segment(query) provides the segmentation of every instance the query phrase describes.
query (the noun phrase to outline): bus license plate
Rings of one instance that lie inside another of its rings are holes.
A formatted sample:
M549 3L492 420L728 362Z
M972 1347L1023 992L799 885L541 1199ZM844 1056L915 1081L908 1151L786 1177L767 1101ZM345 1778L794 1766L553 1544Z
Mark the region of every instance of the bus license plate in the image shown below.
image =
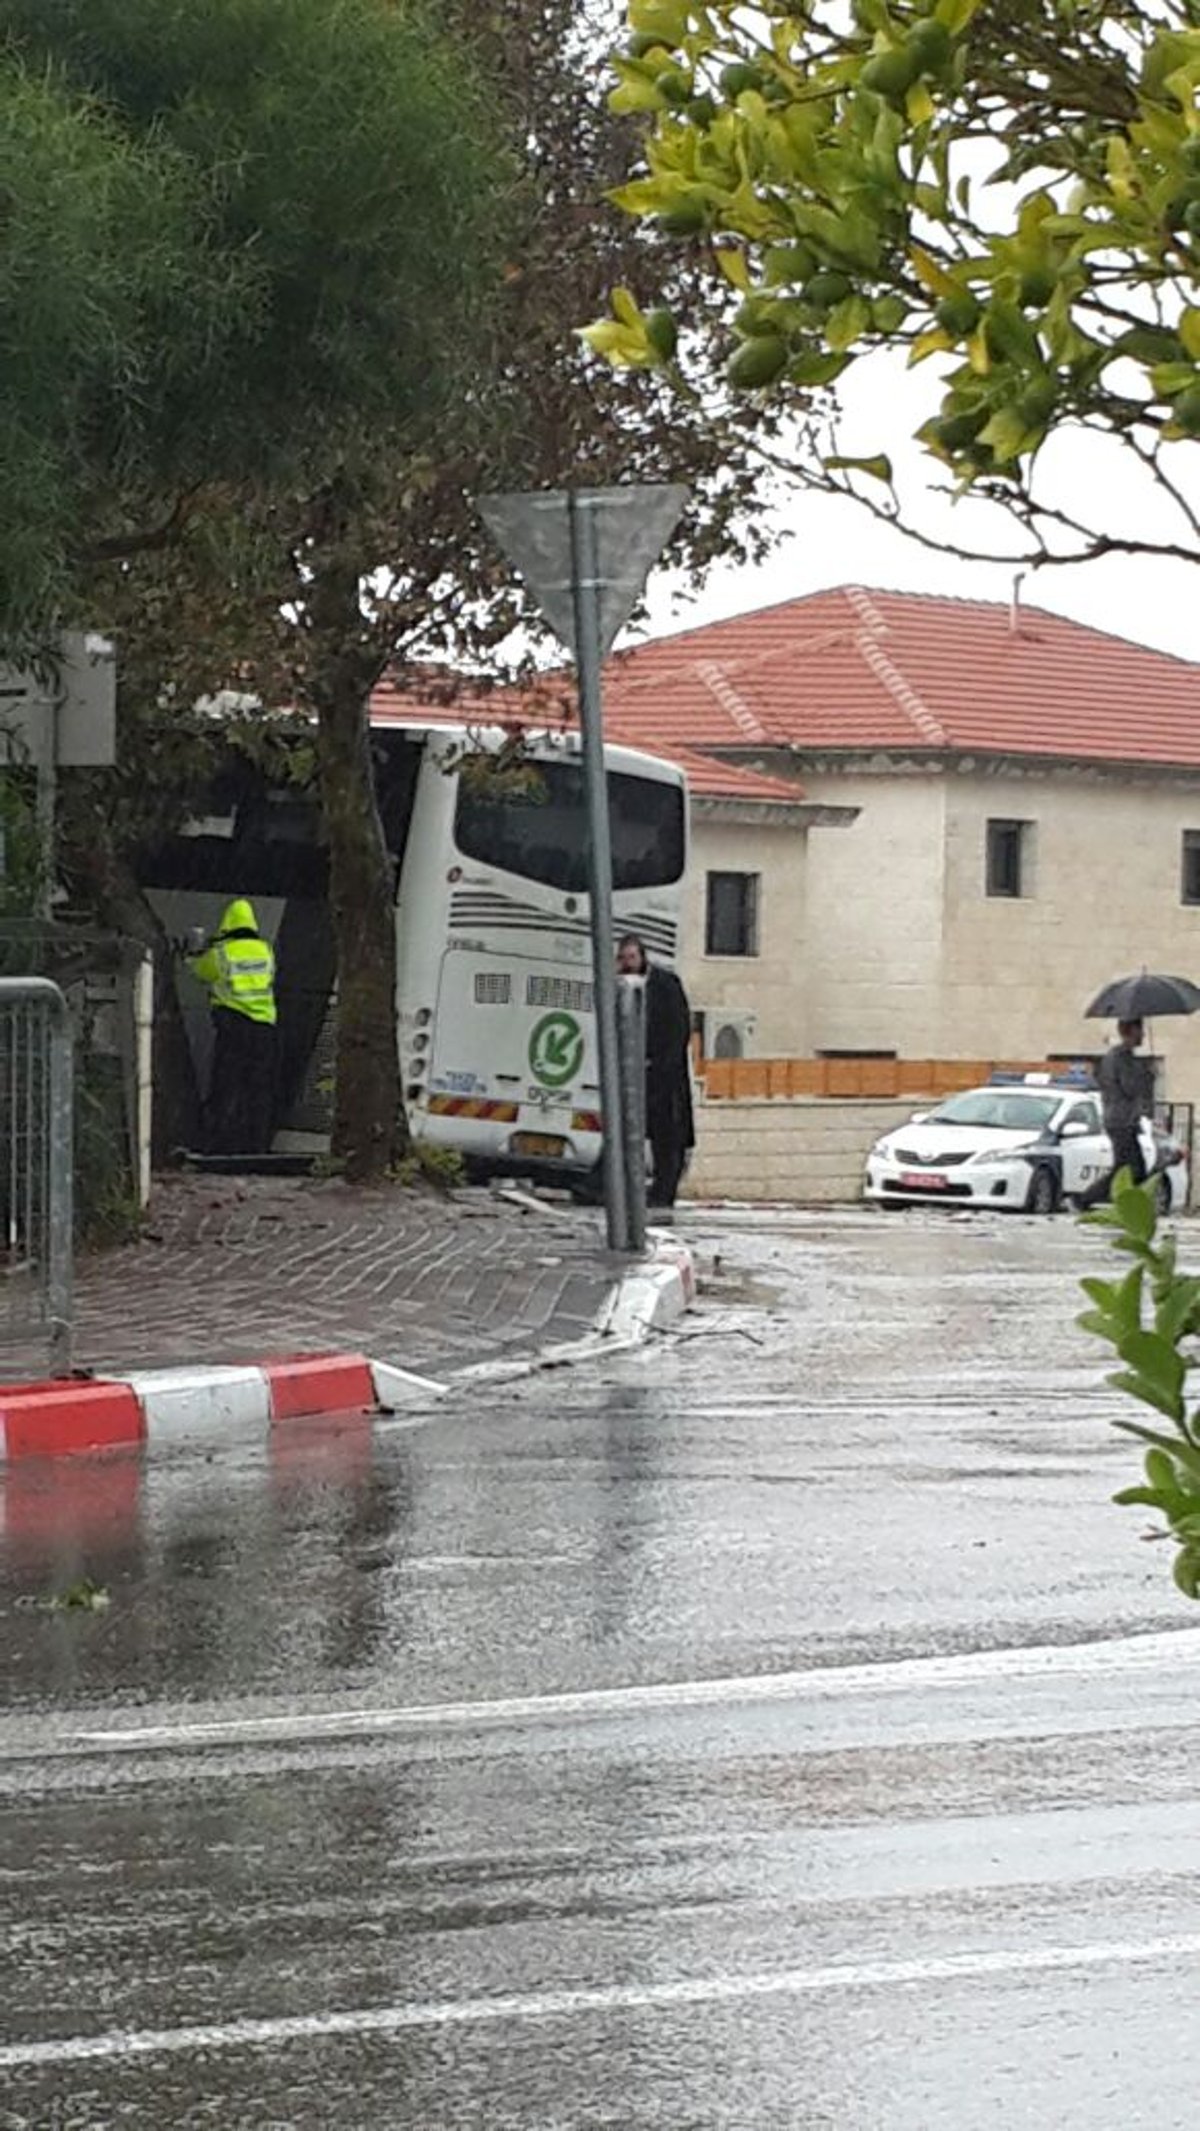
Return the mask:
M511 1144L512 1152L518 1155L554 1159L562 1158L567 1150L567 1143L564 1137L528 1132L517 1132L513 1137Z

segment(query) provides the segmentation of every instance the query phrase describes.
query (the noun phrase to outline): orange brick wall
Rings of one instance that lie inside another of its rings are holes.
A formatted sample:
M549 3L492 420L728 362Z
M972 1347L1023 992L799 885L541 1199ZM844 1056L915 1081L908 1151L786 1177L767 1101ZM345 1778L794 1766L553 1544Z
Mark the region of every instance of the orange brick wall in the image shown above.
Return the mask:
M735 1060L698 1060L697 1069L707 1101L815 1098L852 1099L882 1099L941 1095L984 1083L993 1071L1005 1070L1021 1072L1055 1070L1046 1061L891 1059L750 1058Z

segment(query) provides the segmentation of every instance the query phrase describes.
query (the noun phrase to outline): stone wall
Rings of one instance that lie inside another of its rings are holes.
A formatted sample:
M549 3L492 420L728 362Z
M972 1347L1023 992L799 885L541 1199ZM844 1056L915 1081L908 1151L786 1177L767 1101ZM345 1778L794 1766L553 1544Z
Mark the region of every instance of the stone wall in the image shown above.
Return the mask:
M914 1115L915 1101L809 1099L702 1102L697 1105L697 1148L685 1187L685 1196L703 1199L764 1200L795 1203L832 1203L860 1198L866 1155L877 1138Z

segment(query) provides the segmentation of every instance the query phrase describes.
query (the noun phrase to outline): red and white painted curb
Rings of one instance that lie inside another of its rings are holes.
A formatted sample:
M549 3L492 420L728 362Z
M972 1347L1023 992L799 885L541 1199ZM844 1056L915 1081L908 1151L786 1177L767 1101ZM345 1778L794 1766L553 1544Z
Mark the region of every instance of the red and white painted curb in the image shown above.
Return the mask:
M293 1357L255 1365L191 1366L132 1372L122 1379L76 1378L0 1387L0 1461L154 1444L156 1448L186 1439L239 1437L319 1415L388 1411L444 1395L445 1385L360 1355L334 1354Z

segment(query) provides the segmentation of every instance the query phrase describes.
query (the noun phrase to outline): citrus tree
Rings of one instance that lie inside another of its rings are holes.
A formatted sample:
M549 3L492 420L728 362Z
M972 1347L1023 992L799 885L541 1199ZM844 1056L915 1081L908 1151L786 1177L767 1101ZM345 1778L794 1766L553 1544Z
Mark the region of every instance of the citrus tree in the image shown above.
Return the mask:
M1176 1235L1159 1233L1154 1184L1135 1186L1127 1171L1115 1179L1111 1204L1087 1216L1087 1224L1108 1228L1115 1249L1132 1261L1121 1279L1086 1278L1082 1283L1090 1305L1078 1320L1082 1328L1112 1346L1122 1366L1108 1381L1155 1415L1154 1426L1144 1419L1118 1421L1115 1426L1145 1445L1143 1482L1122 1490L1115 1498L1120 1504L1150 1508L1164 1517L1166 1530L1153 1533L1176 1542L1173 1569L1177 1585L1190 1600L1200 1598L1200 1407L1189 1401L1188 1380L1196 1362L1196 1341L1200 1333L1200 1277L1178 1267Z
M1072 561L1124 548L1195 558L1200 552L1200 509L1187 442L1200 436L1200 21L1187 0L813 0L803 7L776 0L628 0L626 39L612 57L615 108L641 118L639 165L614 196L664 258L681 248L706 270L704 299L683 310L612 290L610 314L583 329L586 341L612 364L664 376L721 412L745 400L798 415L790 466L820 486L852 492L887 516L899 512L890 459L871 436L838 450L837 383L881 350L930 367L921 443L955 488L998 503L1022 526L1021 560ZM1103 495L1063 499L1046 483L1042 446L1069 427L1097 434L1119 447L1154 486L1163 507L1148 533L1119 521Z

